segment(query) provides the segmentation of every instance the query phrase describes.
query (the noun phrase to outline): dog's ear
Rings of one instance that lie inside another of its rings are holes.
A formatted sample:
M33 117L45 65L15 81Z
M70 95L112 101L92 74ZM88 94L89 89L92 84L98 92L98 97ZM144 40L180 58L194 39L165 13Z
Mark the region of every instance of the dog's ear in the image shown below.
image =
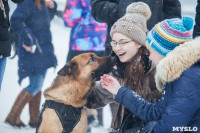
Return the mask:
M62 76L66 76L67 75L67 71L68 67L66 64L62 69L57 72L58 75Z
M69 63L64 66L61 70L59 70L57 74L61 76L66 76L71 74L76 70L78 69L78 64L76 62L72 61L69 62Z
M72 74L78 70L78 66L77 62L73 61L71 61L68 63L68 67L67 74Z

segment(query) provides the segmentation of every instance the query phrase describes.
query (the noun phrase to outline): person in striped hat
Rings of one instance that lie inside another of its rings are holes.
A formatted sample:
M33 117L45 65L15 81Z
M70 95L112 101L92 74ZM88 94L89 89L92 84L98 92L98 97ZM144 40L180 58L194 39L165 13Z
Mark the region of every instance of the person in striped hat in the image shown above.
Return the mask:
M147 46L149 45L160 54L163 56L164 56L171 51L177 46L192 39L191 28L192 30L193 24L193 19L189 17L183 17L183 19L182 20L178 18L172 19L168 19L161 22L155 25L153 29L148 33L147 42L148 43Z
M146 46L150 50L150 54L149 58L156 64L156 73L155 77L156 85L158 90L162 91L162 97L154 104L149 102L145 100L134 91L125 86L121 87L119 83L116 79L111 76L107 75L102 76L101 79L102 87L106 89L115 95L116 95L114 99L117 102L121 104L128 109L135 115L147 123L147 124L143 129L142 133L163 133L184 132L188 131L195 132L200 132L200 90L199 86L200 80L200 37L196 37L196 38L192 40L192 34L191 30L193 26L193 19L188 17L184 17L181 19L168 19L161 22L154 26L154 28L148 33L147 37Z

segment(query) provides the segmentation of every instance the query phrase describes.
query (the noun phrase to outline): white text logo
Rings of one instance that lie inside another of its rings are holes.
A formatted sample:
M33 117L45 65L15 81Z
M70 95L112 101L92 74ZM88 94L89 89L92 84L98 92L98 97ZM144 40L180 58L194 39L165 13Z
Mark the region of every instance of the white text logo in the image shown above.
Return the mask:
M195 131L193 132L198 131L198 128L196 127L172 127L172 131Z

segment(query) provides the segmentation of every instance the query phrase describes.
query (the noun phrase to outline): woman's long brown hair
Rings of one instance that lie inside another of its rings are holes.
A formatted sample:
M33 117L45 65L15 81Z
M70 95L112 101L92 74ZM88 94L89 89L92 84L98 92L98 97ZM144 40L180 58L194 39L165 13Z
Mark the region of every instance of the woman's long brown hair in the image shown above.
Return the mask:
M35 4L39 10L40 9L41 9L40 1L41 2L45 5L46 5L46 1L44 0L35 0Z
M125 87L126 85L129 89L130 88L136 92L140 95L142 96L143 92L142 87L142 82L144 75L144 66L143 62L144 63L142 58L142 54L146 53L147 52L148 52L146 48L142 46L138 51L137 53L129 64L127 64L124 75L125 83Z

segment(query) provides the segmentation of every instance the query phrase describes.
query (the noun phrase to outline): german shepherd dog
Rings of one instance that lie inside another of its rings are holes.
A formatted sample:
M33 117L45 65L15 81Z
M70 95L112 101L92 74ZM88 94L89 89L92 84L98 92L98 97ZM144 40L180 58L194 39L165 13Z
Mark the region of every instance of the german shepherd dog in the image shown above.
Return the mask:
M96 78L100 76L105 73L109 73L112 69L113 65L112 65L110 57L99 57L93 53L85 53L75 57L69 62L59 71L57 76L50 87L44 91L44 96L47 102L47 103L44 109L44 103L40 116L38 123L38 128L37 126L36 132L41 133L60 133L64 132L68 133L72 132L73 133L85 133L87 128L87 117L85 109L83 106L87 103L87 97L90 91L95 85ZM48 105L55 102L61 104L55 109ZM61 118L63 114L69 117L65 118ZM77 112L81 112L79 116L76 116ZM74 118L77 121L72 122ZM76 108L74 112L72 108ZM67 123L63 121L69 120ZM68 106L71 108L64 108ZM60 114L59 110L62 110ZM65 105L63 106L60 105Z

